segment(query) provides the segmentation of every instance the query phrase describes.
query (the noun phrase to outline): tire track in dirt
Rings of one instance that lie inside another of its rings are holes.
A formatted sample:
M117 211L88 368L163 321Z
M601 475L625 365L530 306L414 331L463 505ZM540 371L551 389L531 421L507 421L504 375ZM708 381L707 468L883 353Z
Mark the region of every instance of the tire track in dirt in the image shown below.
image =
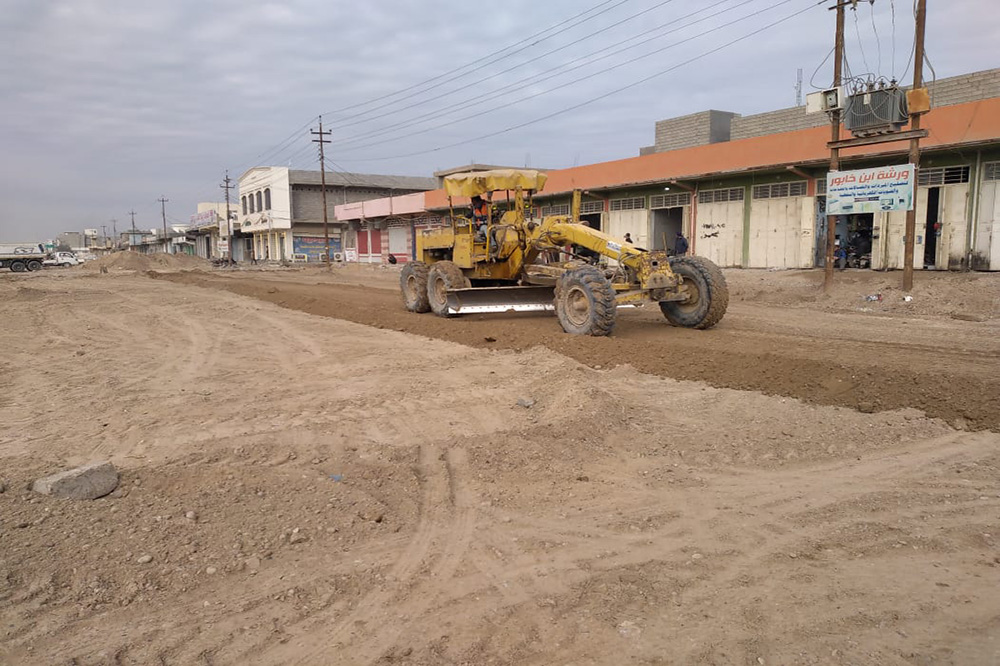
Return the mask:
M405 614L408 622L415 620L434 603L434 589L440 588L453 574L464 556L475 526L475 511L472 498L460 477L465 473L465 455L459 450L442 450L434 446L421 446L416 473L422 487L417 530L390 569L387 583L369 593L342 619L337 619L331 610L309 617L310 624L329 622L332 626L327 633L308 632L303 641L292 640L267 652L246 656L256 663L287 663L308 664L325 663L332 650L350 650L352 663L371 663L390 647L406 628L397 616Z
M914 346L902 342L889 354L890 343L872 343L866 333L872 320L863 316L837 315L837 322L853 327L847 340L845 330L836 331L841 339L825 338L807 331L776 335L772 332L784 316L802 325L803 312L770 306L766 311L776 319L764 329L754 330L756 316L740 320L739 305L733 308L718 328L706 332L674 328L644 312L623 314L612 338L589 338L565 335L553 317L535 314L476 316L447 319L404 312L396 292L376 288L284 282L276 289L275 281L248 277L220 277L202 273L170 273L157 276L173 282L230 291L308 313L457 342L475 347L522 350L538 344L592 366L612 367L626 362L642 372L684 380L704 381L714 386L789 396L813 403L886 411L910 406L951 422L963 418L972 428L1000 430L1000 378L985 369L1000 362L1000 351L977 353L949 344ZM966 347L974 349L975 329L954 329L970 337ZM816 318L831 316L817 312Z

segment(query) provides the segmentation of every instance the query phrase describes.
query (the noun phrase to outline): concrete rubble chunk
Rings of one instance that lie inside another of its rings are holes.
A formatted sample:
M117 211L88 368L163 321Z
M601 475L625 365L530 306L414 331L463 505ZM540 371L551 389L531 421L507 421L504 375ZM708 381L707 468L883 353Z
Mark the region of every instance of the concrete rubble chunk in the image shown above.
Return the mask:
M119 482L119 474L113 465L107 461L101 461L92 463L36 480L33 485L33 491L61 499L90 500L100 498L114 491Z

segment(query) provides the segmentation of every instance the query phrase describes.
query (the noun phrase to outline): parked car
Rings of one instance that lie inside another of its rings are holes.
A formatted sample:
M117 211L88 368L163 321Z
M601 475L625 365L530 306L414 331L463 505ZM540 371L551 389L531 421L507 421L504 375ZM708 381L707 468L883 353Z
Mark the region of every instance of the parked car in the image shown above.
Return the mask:
M64 252L60 251L53 253L41 263L47 266L57 266L66 267L75 266L82 263L72 252Z

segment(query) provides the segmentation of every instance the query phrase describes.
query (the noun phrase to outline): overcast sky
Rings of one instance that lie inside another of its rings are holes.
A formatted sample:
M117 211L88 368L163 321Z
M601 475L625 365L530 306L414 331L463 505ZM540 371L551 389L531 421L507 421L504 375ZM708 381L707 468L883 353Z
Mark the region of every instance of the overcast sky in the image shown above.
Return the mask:
M3 179L0 241L41 240L67 230L126 224L134 208L138 227L160 226L159 196L166 196L169 221L187 222L198 201L222 200L219 185L227 168L234 179L255 163L319 168L308 133L319 113L332 131L331 168L356 172L429 175L435 170L473 162L557 168L637 155L639 147L653 143L654 121L714 107L746 114L794 105L796 69L805 70L805 92L831 82L832 63L821 64L833 45L834 14L811 0L512 0L498 3L433 0L287 0L280 2L220 0L0 0L0 96ZM929 0L927 53L938 78L1000 66L1000 20L995 0ZM909 0L864 2L847 17L848 62L852 71L902 76L912 47L913 10Z

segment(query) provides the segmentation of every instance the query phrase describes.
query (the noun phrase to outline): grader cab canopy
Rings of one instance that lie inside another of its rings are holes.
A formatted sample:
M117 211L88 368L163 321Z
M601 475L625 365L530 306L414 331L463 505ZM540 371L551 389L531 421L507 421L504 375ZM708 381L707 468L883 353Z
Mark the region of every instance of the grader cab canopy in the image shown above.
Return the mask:
M444 189L449 196L460 196L465 197L480 196L489 192L508 190L537 191L543 190L548 175L535 170L507 169L497 169L495 170L460 173L446 176L444 180Z

